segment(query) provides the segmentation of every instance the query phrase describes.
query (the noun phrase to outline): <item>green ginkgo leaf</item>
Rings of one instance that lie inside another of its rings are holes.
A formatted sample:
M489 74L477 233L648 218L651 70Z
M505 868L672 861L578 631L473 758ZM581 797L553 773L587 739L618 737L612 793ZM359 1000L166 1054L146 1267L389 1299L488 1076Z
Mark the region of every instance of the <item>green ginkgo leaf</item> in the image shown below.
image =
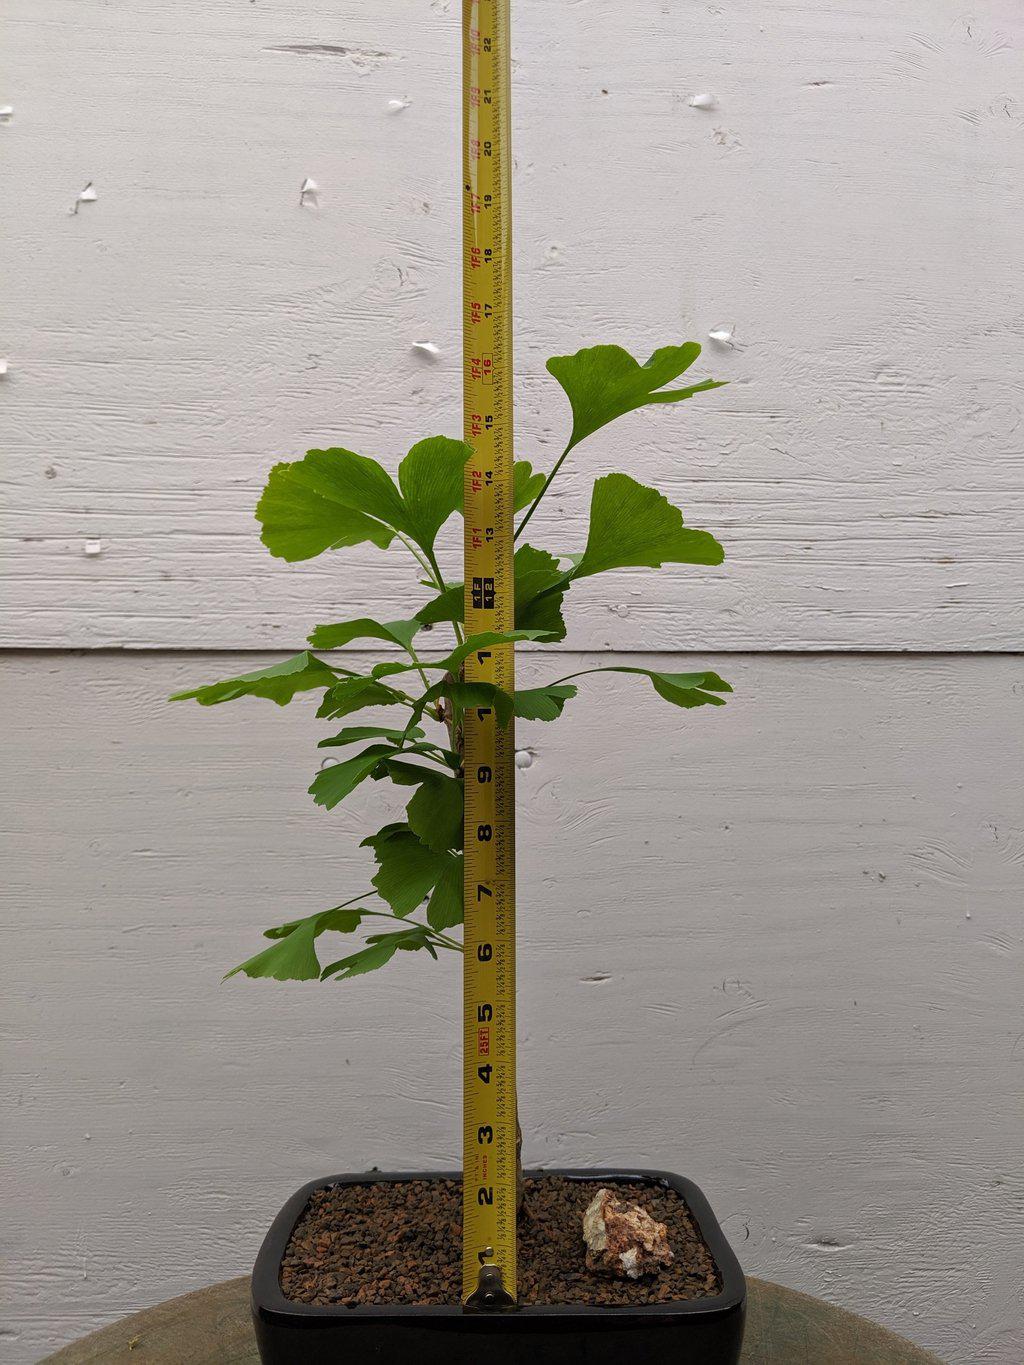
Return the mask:
M404 730L378 726L353 726L344 728L335 735L319 741L317 748L339 747L369 739L384 739L397 747L409 740L415 740L424 737L424 731L417 727Z
M272 939L280 939L288 937L291 933L309 920L316 920L316 935L329 931L347 933L354 932L368 913L362 909L342 905L309 917L291 921L263 931L263 936Z
M454 777L447 777L443 773L424 770L416 791L405 810L409 826L423 844L435 852L462 847L463 823L463 783Z
M724 698L717 694L733 692L731 686L716 673L709 670L699 672L677 673L653 670L637 666L612 665L584 670L572 677L601 673L632 674L648 678L659 696L677 706L688 709L706 705L720 706L725 704Z
M521 718L548 722L557 719L561 714L566 701L576 696L577 688L570 684L555 683L531 689L517 689L514 695L514 714Z
M387 827L363 841L363 845L372 846L379 870L371 881L381 897L398 915L409 915L430 894L453 856L446 851L438 852L425 845L407 825L398 824Z
M308 638L310 644L319 649L333 649L340 648L356 639L376 639L397 644L408 650L416 633L423 628L423 622L417 618L382 623L370 618L362 617L350 621L316 626Z
M368 707L389 706L402 703L406 700L401 693L373 678L356 675L336 679L316 712L318 718L330 718L337 719Z
M566 628L562 612L562 603L571 578L561 569L558 559L550 553L524 543L516 550L514 558L515 584L515 624L517 628L536 630L543 633L537 637L545 642L554 642L565 638Z
M282 706L290 702L297 692L332 686L338 682L337 673L306 650L280 663L229 679L172 695L170 701L194 699L201 705L210 706L245 696L253 696L272 700Z
M533 472L531 461L522 460L514 462L513 471L513 511L518 512L528 506L543 488L546 477L542 471Z
M592 494L588 537L585 550L572 573L572 578L581 578L615 568L637 566L658 567L667 562L716 565L722 562L724 553L719 543L707 532L685 527L681 512L670 504L662 494L621 473L613 473L596 480Z
M262 526L262 541L273 555L291 562L312 558L328 549L350 546L367 540L385 549L392 541L395 530L406 530L405 510L400 493L388 474L376 461L339 447L325 450L310 450L302 460L273 467L255 513Z
M429 901L426 914L427 922L435 930L440 931L462 924L464 916L464 859L462 853L454 854L448 853L445 866L437 880Z
M354 757L337 763L320 771L309 788L315 803L328 809L334 808L377 768L383 759L399 752L393 745L378 744L370 746Z
M594 432L618 417L647 404L679 402L699 392L721 387L721 382L709 380L678 390L664 390L665 386L689 368L701 353L701 347L695 342L660 348L642 365L624 349L615 345L601 345L583 349L572 355L551 357L546 366L564 390L571 404L573 420L569 449Z
M256 510L264 543L273 555L292 562L311 558L331 548L340 548L367 541L386 549L396 533L411 537L430 555L440 526L462 505L463 467L471 449L464 443L438 435L417 443L402 460L398 472L398 485L377 461L340 447L310 451L300 461L278 464L272 469Z
M464 442L438 436L417 442L399 465L398 480L405 506L405 530L427 553L432 552L438 531L452 514L462 506L465 463L472 451Z
M318 975L321 980L333 979L343 980L381 968L389 962L401 945L396 941L400 935L394 934L380 937L374 943L327 966Z
M254 978L263 977L281 980L310 980L320 977L320 967L315 948L315 939L325 931L353 932L365 917L363 910L340 906L265 931L265 937L276 940L271 946L228 972L224 979L241 973Z

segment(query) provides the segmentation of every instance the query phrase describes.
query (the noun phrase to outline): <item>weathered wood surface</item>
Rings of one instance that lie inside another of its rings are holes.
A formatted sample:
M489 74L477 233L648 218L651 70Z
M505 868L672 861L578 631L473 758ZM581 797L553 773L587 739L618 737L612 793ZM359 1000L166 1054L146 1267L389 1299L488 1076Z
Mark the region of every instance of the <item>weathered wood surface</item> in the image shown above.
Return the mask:
M638 678L589 678L559 725L521 725L519 741L535 758L519 775L521 1083L527 1159L533 1165L641 1164L689 1173L704 1186L748 1272L797 1286L881 1321L959 1365L1019 1365L1020 1026L1024 662L1011 658L769 658L709 658L738 688L726 710L685 714L664 707ZM446 1169L459 1164L459 964L405 959L349 984L218 981L260 945L260 928L332 904L365 886L371 861L357 840L396 808L378 785L327 814L304 794L318 760L313 708L244 701L210 710L162 701L170 691L259 661L232 656L23 655L4 661L7 780L0 793L4 954L7 1327L17 1365L147 1303L238 1272L284 1198L303 1181L336 1169ZM523 656L523 675L540 681L593 660Z
M638 349L728 326L733 343L708 346L707 368L732 386L671 411L636 415L583 449L537 528L539 543L574 551L589 475L619 466L657 484L728 544L727 566L658 577L635 571L579 590L578 648L1018 648L1024 631L1019 187L1024 171L1024 15L1007 0L979 0L969 12L951 0L681 7L654 0L520 1L516 8L517 346L520 451L547 465L566 429L563 398L542 368L546 356L607 339ZM455 2L396 0L386 6L282 0L8 0L4 85L16 114L0 131L5 161L6 375L0 394L7 431L4 640L14 645L292 647L313 621L337 619L372 594L386 618L405 614L406 570L398 556L357 553L295 569L271 561L253 533L252 505L271 462L335 442L392 460L422 434L459 431ZM318 207L298 205L304 177L320 185ZM714 91L717 109L690 108L690 95ZM99 199L68 213L89 180ZM420 340L440 346L435 360L412 348Z
M116 1323L46 1358L54 1365L226 1365L258 1365L259 1360L250 1320L248 1277L240 1277L170 1301ZM741 1365L941 1365L936 1357L861 1317L782 1286L753 1279L749 1281L748 1320Z

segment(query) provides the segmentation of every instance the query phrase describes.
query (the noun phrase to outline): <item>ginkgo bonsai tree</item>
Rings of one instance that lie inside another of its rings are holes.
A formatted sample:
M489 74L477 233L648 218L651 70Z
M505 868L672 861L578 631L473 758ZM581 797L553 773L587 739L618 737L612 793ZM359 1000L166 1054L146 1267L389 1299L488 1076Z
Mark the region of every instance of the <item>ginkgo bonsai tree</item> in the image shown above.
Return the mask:
M463 919L461 716L467 706L492 706L502 726L514 718L550 722L559 717L584 673L617 672L644 677L662 700L685 709L722 704L730 686L714 672L675 673L622 665L591 668L509 695L490 684L464 681L461 664L474 651L502 641L561 641L566 636L563 602L576 581L619 568L673 564L718 565L724 550L709 532L684 526L683 516L662 494L619 472L595 480L583 548L536 546L521 537L573 448L615 419L646 405L676 403L719 386L713 379L680 388L666 388L694 364L702 349L694 342L658 349L643 366L619 346L601 345L549 360L546 366L570 399L573 425L566 446L548 474L521 460L514 464L514 511L523 513L516 530L514 631L464 636L462 584L443 577L437 537L462 506L464 465L472 450L463 442L438 435L416 443L398 465L397 481L374 459L340 448L310 450L301 460L274 465L255 511L269 553L293 563L368 541L383 551L403 550L428 598L413 609L414 582L408 618L384 622L367 615L315 627L307 639L312 649L263 669L175 695L208 706L251 695L286 705L301 691L321 693L317 716L334 725L363 710L383 710L389 723L341 724L318 747L347 755L318 771L309 790L317 804L331 810L367 779L389 781L402 790L405 815L364 838L377 864L370 888L327 909L264 930L271 945L227 973L286 980L345 979L383 967L399 951L463 951L455 931ZM367 671L353 671L336 651L357 641L380 641L391 651ZM363 929L362 946L321 966L317 940L327 933L353 934ZM450 629L452 648L443 654L420 652L423 634L440 625Z

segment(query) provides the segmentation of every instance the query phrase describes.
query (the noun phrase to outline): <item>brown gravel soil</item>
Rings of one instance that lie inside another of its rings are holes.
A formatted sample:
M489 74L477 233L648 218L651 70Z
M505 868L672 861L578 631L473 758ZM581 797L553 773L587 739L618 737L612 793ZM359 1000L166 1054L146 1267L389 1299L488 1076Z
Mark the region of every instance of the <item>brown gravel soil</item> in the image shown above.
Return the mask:
M280 1283L286 1298L313 1305L457 1305L461 1288L461 1185L453 1180L411 1181L362 1185L339 1185L315 1191L294 1229L282 1263ZM712 1296L720 1292L722 1280L684 1200L672 1190L648 1184L605 1183L616 1195L642 1203L667 1229L674 1260L655 1275L636 1281L620 1280L586 1268L581 1216L600 1184L549 1176L526 1180L525 1211L520 1222L518 1256L519 1302L525 1304L637 1305Z

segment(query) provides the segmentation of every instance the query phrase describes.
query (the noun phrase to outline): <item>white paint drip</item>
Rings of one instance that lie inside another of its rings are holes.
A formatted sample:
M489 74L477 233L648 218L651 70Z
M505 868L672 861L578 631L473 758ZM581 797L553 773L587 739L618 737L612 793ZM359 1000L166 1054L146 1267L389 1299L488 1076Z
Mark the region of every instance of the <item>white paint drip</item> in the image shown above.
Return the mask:
M709 330L708 335L709 339L720 345L732 347L733 343L733 338L734 330L732 326L720 325Z
M12 105L5 105L0 108L0 124L9 124L13 121L14 109Z
M441 352L439 346L431 341L417 341L412 344L412 349L428 356L433 359L439 356Z
M519 769L527 769L531 767L534 760L534 755L528 750L517 750L515 753L515 766Z
M307 177L302 183L300 190L300 194L299 203L300 207L308 206L319 207L319 188L316 181Z
M102 541L98 539L87 539L84 545L84 553L86 557L99 557L103 552L104 547Z
M690 106L697 109L708 110L716 108L718 103L717 98L712 92L702 92L691 96L688 102Z
M7 359L0 359L0 378L5 377L8 373L9 366Z
M407 98L392 98L387 103L388 110L392 112L399 112L409 107L412 101Z
M68 214L72 216L77 215L80 204L95 202L98 198L98 194L91 180L78 194L74 203Z

